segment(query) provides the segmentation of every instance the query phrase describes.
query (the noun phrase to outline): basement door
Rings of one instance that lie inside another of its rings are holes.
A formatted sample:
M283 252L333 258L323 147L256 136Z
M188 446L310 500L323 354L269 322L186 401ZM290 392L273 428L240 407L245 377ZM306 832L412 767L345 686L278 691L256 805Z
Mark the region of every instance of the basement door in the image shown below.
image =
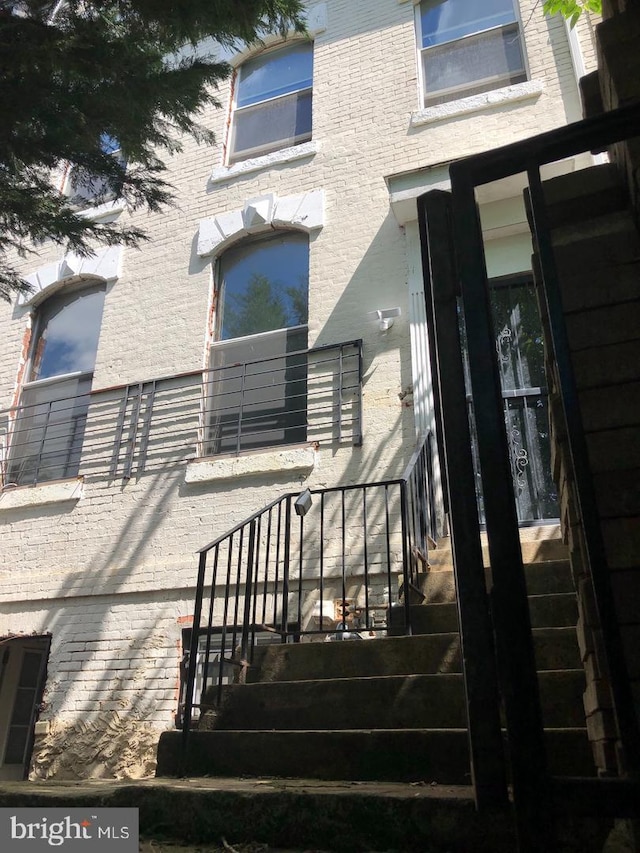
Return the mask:
M519 522L522 526L558 518L557 490L551 475L548 398L544 365L544 349L542 327L532 274L524 273L489 280L490 301L495 337L495 347L501 382L504 414L510 453L511 468ZM483 517L482 493L478 486L479 506ZM466 387L470 388L467 362L465 357ZM474 437L474 459L477 472L479 468Z
M27 776L33 745L35 725L44 689L47 661L50 643L50 637L19 637L0 640L0 780L22 780Z

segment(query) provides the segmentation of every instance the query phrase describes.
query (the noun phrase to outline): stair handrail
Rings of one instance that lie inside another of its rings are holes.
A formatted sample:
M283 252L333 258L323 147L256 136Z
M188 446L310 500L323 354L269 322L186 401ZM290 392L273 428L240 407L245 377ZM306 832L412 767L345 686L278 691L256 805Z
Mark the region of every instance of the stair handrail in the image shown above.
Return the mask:
M612 689L614 709L628 773L640 773L640 729L635 714L629 677L600 524L570 352L540 170L542 166L587 152L599 151L640 135L640 101L630 105L452 163L450 167L454 236L461 294L466 320L474 404L484 423L476 423L484 492L492 497L492 510L485 506L495 590L501 588L502 611L515 614L514 595L503 593L515 580L520 588L517 607L524 610L525 591L511 483L503 475L504 457L496 463L495 449L504 446L504 419L498 394L499 383L494 365L493 343L486 299L487 276L481 226L477 209L477 187L523 173L527 176L531 228L538 255L539 289L548 323L550 344L554 356L577 497L585 541L585 557L594 591ZM526 761L526 751L512 747L511 754L523 765L514 784L514 799L524 845L544 835L546 806L543 794L547 786L544 768L533 773L532 764ZM523 632L504 631L498 624L513 671L526 668L518 660L519 649L525 649L525 657L531 657ZM527 727L527 698L511 681L510 688L514 696L519 695L523 733ZM494 594L494 615L498 608Z
M183 756L187 747L188 735L193 723L194 695L197 671L200 637L203 631L208 635L204 661L209 661L219 549L226 542L232 544L236 536L241 542L241 549L248 542L248 567L243 586L244 605L241 632L234 618L232 642L234 646L239 632L241 660L234 662L241 666L249 666L256 632L255 609L252 618L250 600L255 593L254 562L257 558L255 550L259 545L259 528L265 518L270 520L275 513L285 532L285 548L290 548L292 515L292 506L301 493L289 491L279 496L198 550L198 569L192 629L178 717L183 733ZM344 494L356 490L388 489L394 486L400 489L400 512L403 558L402 565L404 596L404 624L406 632L410 632L410 598L408 591L421 562L427 563L430 540L437 539L437 515L435 505L436 494L432 480L436 448L433 434L429 431L419 437L416 448L401 477L355 484L309 489L310 496L319 498L323 508L325 496L334 493ZM302 634L299 615L291 624L288 612L288 590L290 553L285 553L283 561L283 604L280 624L268 628L285 640L296 630ZM207 624L202 627L208 557L213 551L215 566L212 578ZM227 596L233 566L229 563L225 588ZM224 662L220 659L218 685L220 691ZM201 693L207 688L207 664ZM240 558L238 558L238 580L240 576ZM343 613L343 629L348 617ZM347 599L343 584L343 600ZM389 606L391 606L391 592L389 588ZM365 593L368 607L368 588Z

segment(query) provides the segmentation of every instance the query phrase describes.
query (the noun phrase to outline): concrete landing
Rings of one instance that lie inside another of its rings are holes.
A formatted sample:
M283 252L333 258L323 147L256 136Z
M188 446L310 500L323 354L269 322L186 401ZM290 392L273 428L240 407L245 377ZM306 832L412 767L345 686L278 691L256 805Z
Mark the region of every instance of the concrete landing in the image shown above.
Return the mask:
M155 843L164 840L187 844L244 844L251 841L266 846L266 850L313 851L364 853L395 851L419 853L512 853L517 849L509 814L502 813L479 816L475 811L470 787L432 785L422 782L407 784L370 782L269 779L207 778L174 780L151 778L137 781L21 782L0 782L0 807L71 807L139 807L141 838L154 839L153 850L163 849ZM602 849L603 829L585 817L569 823L565 818L558 823L563 837L557 853L590 853Z

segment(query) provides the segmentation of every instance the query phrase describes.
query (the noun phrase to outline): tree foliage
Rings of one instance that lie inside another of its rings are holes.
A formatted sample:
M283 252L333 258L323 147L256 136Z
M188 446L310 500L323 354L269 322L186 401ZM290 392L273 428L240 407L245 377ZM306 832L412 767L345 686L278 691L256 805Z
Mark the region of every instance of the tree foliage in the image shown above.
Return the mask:
M545 0L543 7L544 14L562 14L573 27L581 15L585 11L600 14L602 6L602 0Z
M186 49L212 36L221 45L256 41L265 31L304 31L301 0L61 0L27 0L0 2L0 290L4 299L27 286L10 260L13 249L24 257L31 244L51 240L78 254L90 254L95 243L136 245L145 236L138 227L101 222L79 215L69 197L60 193L61 169L72 163L76 187L93 190L97 200L120 196L131 210L142 208L154 212L172 200L171 186L162 177L166 167L162 157L179 152L185 135L210 145L214 140L210 130L200 122L202 109L209 105L217 105L215 87L232 72L228 64ZM117 140L121 156L112 156L113 140Z

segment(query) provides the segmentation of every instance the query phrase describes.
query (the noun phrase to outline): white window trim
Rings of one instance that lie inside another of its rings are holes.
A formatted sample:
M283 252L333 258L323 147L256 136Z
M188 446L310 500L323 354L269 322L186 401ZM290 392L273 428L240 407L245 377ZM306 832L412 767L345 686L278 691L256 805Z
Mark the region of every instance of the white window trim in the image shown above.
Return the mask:
M314 140L293 146L284 148L256 157L246 159L233 164L214 168L210 176L210 183L223 183L236 177L269 168L273 166L292 162L309 157L315 156L320 150L320 143Z
M261 35L260 44L253 43L249 44L240 40L231 46L224 46L212 40L203 41L195 50L195 56L209 55L214 55L217 61L228 62L232 67L237 68L246 60L261 50L283 43L282 35L266 32ZM307 31L305 38L313 40L327 29L328 23L327 2L320 2L303 11L302 16L306 23ZM285 41L303 38L301 34L291 30L285 35Z
M93 204L90 198L86 200L86 206L76 210L76 215L83 218L98 219L108 215L113 215L121 213L126 208L126 201L122 198L109 199L99 204ZM73 171L73 163L67 162L65 166L61 194L71 200L71 197L68 192ZM109 153L112 155L118 154L122 149L119 148Z
M319 149L318 143L311 141L295 146L284 148L259 157L248 158L233 164L226 164L227 145L224 146L219 165L213 168L210 180L214 183L219 183L234 177L282 163L292 162L317 153ZM223 46L211 40L206 40L195 48L195 55L214 56L217 61L227 62L235 69L258 52L256 44L248 44L239 40L234 46ZM314 55L316 48L316 37L325 32L328 26L327 2L322 2L313 5L303 11L307 29L306 37L314 43ZM263 50L283 43L280 35L265 32L259 47ZM285 42L301 38L300 34L290 31L286 37ZM232 108L231 102L229 108L230 112Z
M82 210L77 211L77 216L89 219L100 219L109 216L119 214L125 210L126 204L125 199L119 199L105 202L99 205L94 206L90 206Z
M83 497L83 476L63 480L51 481L42 484L15 486L5 486L0 493L0 511L7 511L70 501L77 502Z
M185 482L189 484L231 480L240 477L278 474L284 472L294 474L310 474L316 464L317 450L310 442L309 446L284 448L280 447L266 448L260 451L244 451L238 456L229 456L211 457L196 459L188 463L185 475Z
M540 96L544 89L544 80L536 79L523 82L435 105L423 108L412 113L410 119L410 127L417 127L461 116L475 113L509 104L527 100L532 100Z
M60 374L40 379L33 380L23 383L22 388L24 389L39 388L67 381L71 379L78 379L92 376L94 372L92 369L88 371L76 371L64 374Z

